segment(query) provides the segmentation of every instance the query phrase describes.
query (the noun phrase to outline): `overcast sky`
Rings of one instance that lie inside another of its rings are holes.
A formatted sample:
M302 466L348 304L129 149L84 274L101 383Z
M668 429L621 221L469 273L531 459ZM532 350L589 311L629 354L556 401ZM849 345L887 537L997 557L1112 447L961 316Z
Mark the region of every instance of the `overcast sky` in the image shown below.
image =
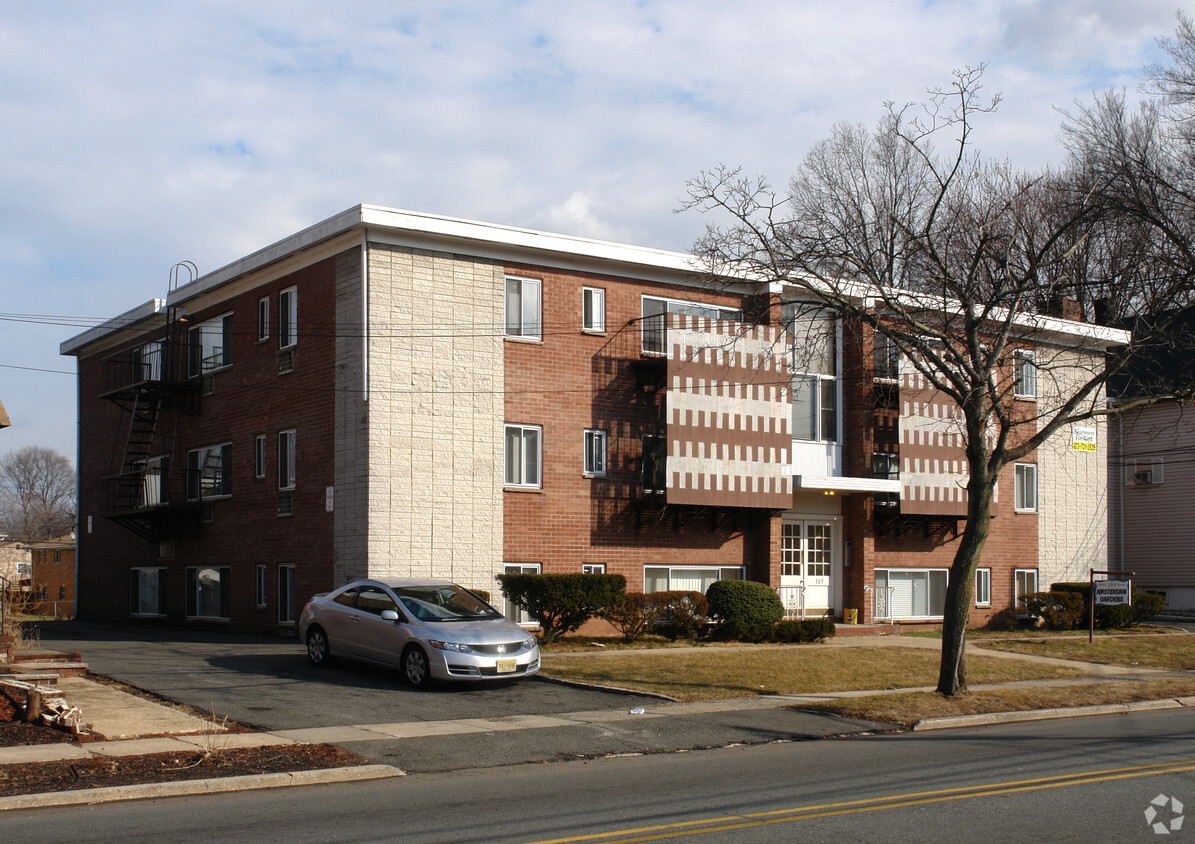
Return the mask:
M719 163L734 164L783 184L807 150L839 121L876 123L885 101L919 101L928 87L949 84L952 69L988 62L984 88L1004 94L1002 108L978 127L981 151L1029 170L1061 162L1058 110L1111 86L1136 91L1143 65L1162 60L1155 39L1174 33L1174 0L968 0L856 0L848 3L679 0L477 2L73 2L0 0L0 396L14 424L0 433L0 454L30 444L50 446L76 459L75 359L58 356L60 342L105 319L167 292L169 267L186 258L204 273L361 202L686 251L705 225L700 214L675 214L687 179Z

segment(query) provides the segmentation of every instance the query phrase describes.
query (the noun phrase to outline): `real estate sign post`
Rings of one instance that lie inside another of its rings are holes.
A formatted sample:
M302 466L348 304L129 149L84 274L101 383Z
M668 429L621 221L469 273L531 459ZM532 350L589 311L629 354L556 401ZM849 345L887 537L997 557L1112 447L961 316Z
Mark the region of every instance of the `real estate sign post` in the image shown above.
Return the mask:
M1091 591L1090 612L1089 643L1093 642L1095 606L1127 606L1132 604L1131 579L1108 579L1095 581L1096 574L1107 576L1116 575L1131 577L1135 572L1115 572L1090 570L1090 581Z

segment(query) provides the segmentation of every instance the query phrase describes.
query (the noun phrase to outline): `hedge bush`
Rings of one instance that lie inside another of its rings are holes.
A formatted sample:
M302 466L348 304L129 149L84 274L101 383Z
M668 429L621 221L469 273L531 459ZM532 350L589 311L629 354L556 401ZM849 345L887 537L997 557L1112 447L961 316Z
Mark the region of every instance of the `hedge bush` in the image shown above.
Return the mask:
M705 595L700 592L683 590L648 593L648 597L659 607L658 621L662 624L663 632L671 638L694 638L703 630L708 614L708 603Z
M763 624L774 624L784 617L784 606L776 591L766 584L748 580L720 580L710 584L706 593L711 617L720 622L736 621L746 625Z
M806 643L819 641L835 635L836 629L834 622L829 619L818 619L781 621L777 623L746 623L736 620L732 620L720 623L710 632L710 639L716 641L733 641L753 643Z
M1131 606L1096 606L1095 611L1095 626L1104 629L1122 629L1147 621L1162 611L1164 604L1163 596L1134 589ZM1090 616L1090 597L1091 587L1089 582L1059 582L1051 585L1051 591L1076 593L1082 596L1084 607L1082 621L1079 626L1087 623Z
M665 612L664 602L655 597L663 593L627 593L623 603L605 608L600 614L602 618L610 623L622 634L623 640L629 643L635 642L646 633L655 629Z
M1043 627L1053 630L1075 629L1082 626L1087 617L1085 613L1083 596L1075 592L1067 591L1051 591L1028 594L1024 599L1026 610L1030 615L1041 618Z
M542 626L542 643L551 643L561 636L575 630L592 617L625 601L625 576L613 574L535 574L507 573L497 575L505 599L521 607Z

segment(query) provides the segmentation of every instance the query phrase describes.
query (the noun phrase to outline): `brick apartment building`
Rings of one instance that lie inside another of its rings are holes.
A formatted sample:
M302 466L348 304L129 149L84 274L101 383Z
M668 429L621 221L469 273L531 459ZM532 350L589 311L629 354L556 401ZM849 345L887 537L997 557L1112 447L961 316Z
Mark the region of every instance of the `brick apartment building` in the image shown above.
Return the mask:
M75 536L70 534L50 540L28 543L31 558L30 567L30 588L32 600L31 612L63 619L73 617L75 608L76 568Z
M631 590L700 589L719 578L750 578L776 586L796 613L901 620L939 619L949 565L966 514L950 410L863 327L832 319L783 285L701 278L685 254L360 205L204 276L63 343L61 352L79 358L79 615L86 617L217 621L245 630L286 627L309 596L360 576L435 575L498 594L494 575L504 571L621 573ZM1106 477L1104 425L1092 422L1089 430L1068 431L1004 474L976 592L974 619L1012 605L1015 595L1106 567ZM1115 331L1052 318L1025 348L1019 378L1029 403L1061 380L1034 378L1034 357L1072 358L1078 368L1097 362Z

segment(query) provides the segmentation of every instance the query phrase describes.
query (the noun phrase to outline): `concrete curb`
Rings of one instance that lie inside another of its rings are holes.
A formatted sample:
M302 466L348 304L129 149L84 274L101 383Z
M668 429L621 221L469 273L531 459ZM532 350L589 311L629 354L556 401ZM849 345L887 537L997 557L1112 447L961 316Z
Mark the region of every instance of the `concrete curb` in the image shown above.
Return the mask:
M247 790L380 779L406 775L401 769L385 765L367 765L316 770L216 778L80 790L0 797L0 812L22 809L85 805L127 800L223 793Z
M1133 712L1181 708L1192 704L1183 702L1188 699L1168 699L1127 703L1055 708L1038 710L1003 712L924 719L913 725L913 731L920 731L995 724L1023 722L1098 715L1125 714Z

